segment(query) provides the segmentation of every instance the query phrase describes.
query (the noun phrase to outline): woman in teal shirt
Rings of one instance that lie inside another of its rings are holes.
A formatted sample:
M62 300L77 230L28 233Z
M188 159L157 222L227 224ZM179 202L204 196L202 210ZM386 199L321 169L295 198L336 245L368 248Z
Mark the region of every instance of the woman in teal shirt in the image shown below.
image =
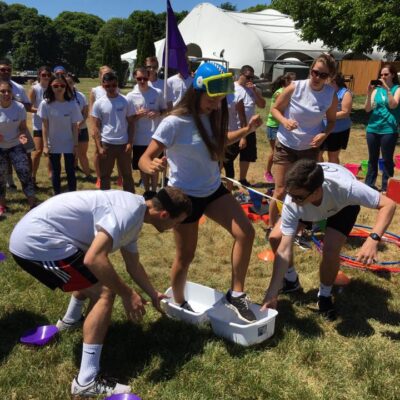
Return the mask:
M365 111L372 112L370 116L366 131L369 155L368 166L368 170L365 181L367 185L378 190L375 185L377 176L379 155L381 151L384 162L384 166L382 176L382 184L381 191L386 192L388 178L393 176L394 172L394 166L393 157L398 135L398 124L400 120L400 87L397 72L392 65L387 64L382 67L379 77L381 84L376 86L369 85L367 97L365 104Z

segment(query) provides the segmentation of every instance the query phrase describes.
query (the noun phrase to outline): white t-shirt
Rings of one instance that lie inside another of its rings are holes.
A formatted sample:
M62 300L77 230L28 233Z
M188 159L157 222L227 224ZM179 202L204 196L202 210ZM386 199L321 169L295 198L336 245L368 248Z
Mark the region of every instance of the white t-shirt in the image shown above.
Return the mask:
M100 85L100 86L95 87L91 89L91 93L93 94L94 98L95 101L99 99L107 94L105 89Z
M149 86L153 86L151 87L161 90L161 92L164 92L164 80L162 79L158 79L155 81L148 81Z
M82 115L79 108L74 100L61 102L55 101L49 103L44 99L40 104L38 110L38 115L43 119L47 119L49 127L48 130L48 145L50 153L73 153L74 143L72 124L82 121Z
M127 101L133 103L136 112L142 109L159 112L166 110L166 106L164 100L162 92L159 90L149 86L147 91L143 92L140 91L138 85L136 85L133 91L126 95ZM140 146L147 146L150 142L153 134L161 121L161 116L152 119L145 117L138 118L135 122L135 130L133 144Z
M229 121L228 130L231 131L235 131L239 129L240 128L240 124L236 107L238 102L235 93L231 93L226 96L229 116Z
M303 205L299 205L293 202L290 195L286 195L282 212L281 226L281 230L284 235L291 236L295 235L296 233L299 220L315 222L326 219L334 215L347 206L354 205L358 205L375 209L378 207L380 195L377 191L358 181L352 173L344 167L333 163L320 163L324 171L323 193L322 202L318 207L310 203Z
M170 168L169 173L169 185L180 188L185 194L197 197L207 197L217 190L221 182L218 162L211 159L210 154L200 135L192 117L190 116L169 116L162 120L152 138L166 146L166 154ZM211 128L208 115L201 115L201 120L210 137L211 135Z
M11 148L19 144L19 128L21 121L26 120L26 112L23 104L13 100L8 108L4 108L0 106L0 133L3 137L2 141L0 141L0 148L7 149Z
M37 83L32 86L32 89L35 94L35 101L33 105L37 110L40 104L42 100L43 102L43 95L46 89L38 83ZM32 122L33 130L41 131L42 129L42 122L41 118L36 114L38 113L32 113Z
M174 106L179 103L188 88L192 85L193 79L190 75L185 79L181 78L180 74L177 74L167 79L168 94L167 101L172 101L173 105Z
M10 81L10 82L12 86L13 99L24 104L31 104L31 103L22 85L19 84L11 80Z
M280 123L277 135L279 142L288 147L295 150L305 150L311 148L311 142L316 135L324 130L323 120L327 111L331 105L335 94L335 90L331 85L325 84L321 91L316 91L311 88L309 79L306 80L294 81L295 88L288 105L285 110L284 114L285 118L294 120L298 123L298 127L289 131Z
M18 256L29 260L46 261L54 261L66 258L74 254L79 249L86 252L100 229L104 229L113 239L113 252L121 248L121 247L133 253L137 253L137 241L143 222L146 209L146 205L143 197L124 191L110 190L108 191L80 191L66 193L52 197L25 215L18 223L11 234L9 247L11 252Z
M94 102L91 115L101 121L101 141L110 144L116 145L127 144L128 142L128 123L127 118L135 114L135 110L132 102L128 102L124 96L118 94L118 96L114 98L104 96Z
M73 99L77 104L81 112L82 116L82 121L83 119L83 108L88 105L88 103L86 97L83 93L79 91L75 91L76 98L75 96ZM87 128L86 120L80 125L80 129L84 129Z
M250 119L256 112L256 108L255 95L253 90L240 85L236 81L235 84L235 92L236 102L243 100L244 109L246 118L246 122L248 123Z

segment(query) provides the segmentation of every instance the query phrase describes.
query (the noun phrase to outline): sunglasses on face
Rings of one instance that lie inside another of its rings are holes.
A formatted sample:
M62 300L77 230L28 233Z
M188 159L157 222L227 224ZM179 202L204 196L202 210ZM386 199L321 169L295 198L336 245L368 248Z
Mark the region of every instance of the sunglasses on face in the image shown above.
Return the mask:
M51 77L51 74L49 73L42 73L41 72L40 77Z
M53 84L55 85L51 85L53 89L59 89L61 88L63 89L67 86L64 84Z
M0 72L7 72L9 73L13 70L10 68L0 68Z
M251 81L255 79L255 76L253 75L244 75L244 76L247 80Z
M118 86L115 82L114 84L103 84L103 87L106 89L112 88L116 88Z
M329 73L321 72L317 70L312 69L311 71L311 75L314 77L317 77L322 79L325 80L328 78L329 78Z
M136 78L137 82L147 82L149 79L146 77L140 77Z
M391 75L388 73L381 73L380 76L382 77Z
M157 66L153 65L147 65L145 68L148 70L157 70L158 68Z
M0 92L1 94L12 93L12 90L10 89L4 89L0 90Z
M293 201L298 202L303 202L314 192L311 192L305 196L295 195L292 194L287 191L285 192L291 197Z

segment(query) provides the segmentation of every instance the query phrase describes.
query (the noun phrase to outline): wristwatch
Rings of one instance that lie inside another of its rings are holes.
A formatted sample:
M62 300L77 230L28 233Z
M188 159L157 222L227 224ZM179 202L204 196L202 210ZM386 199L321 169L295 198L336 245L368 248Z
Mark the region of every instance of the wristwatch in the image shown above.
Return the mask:
M369 234L369 237L376 241L380 241L381 239L381 237L376 233L373 232Z

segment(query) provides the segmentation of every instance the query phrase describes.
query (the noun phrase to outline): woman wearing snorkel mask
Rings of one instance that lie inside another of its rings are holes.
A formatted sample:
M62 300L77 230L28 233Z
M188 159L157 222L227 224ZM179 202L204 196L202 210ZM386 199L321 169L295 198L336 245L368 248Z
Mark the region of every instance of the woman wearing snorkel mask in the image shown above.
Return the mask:
M193 212L189 217L174 229L176 248L176 254L172 269L172 285L175 302L185 309L196 313L184 298L184 288L189 267L194 257L197 246L199 219L204 214L226 229L234 238L232 253L232 284L226 296L226 304L232 308L243 321L252 322L257 318L249 308L249 302L244 291L244 282L250 258L254 237L254 229L238 203L226 188L222 185L219 164L223 159L226 147L253 131L262 121L256 116L250 120L248 126L234 132L228 132L228 115L226 95L234 91L232 74L227 72L223 66L209 62L201 64L195 73L193 84L187 91L182 99L172 111L160 124L153 136L149 146L139 162L139 166L143 172L151 174L164 171L169 164L169 185L177 187L190 197L193 207ZM165 150L166 156L160 157Z

